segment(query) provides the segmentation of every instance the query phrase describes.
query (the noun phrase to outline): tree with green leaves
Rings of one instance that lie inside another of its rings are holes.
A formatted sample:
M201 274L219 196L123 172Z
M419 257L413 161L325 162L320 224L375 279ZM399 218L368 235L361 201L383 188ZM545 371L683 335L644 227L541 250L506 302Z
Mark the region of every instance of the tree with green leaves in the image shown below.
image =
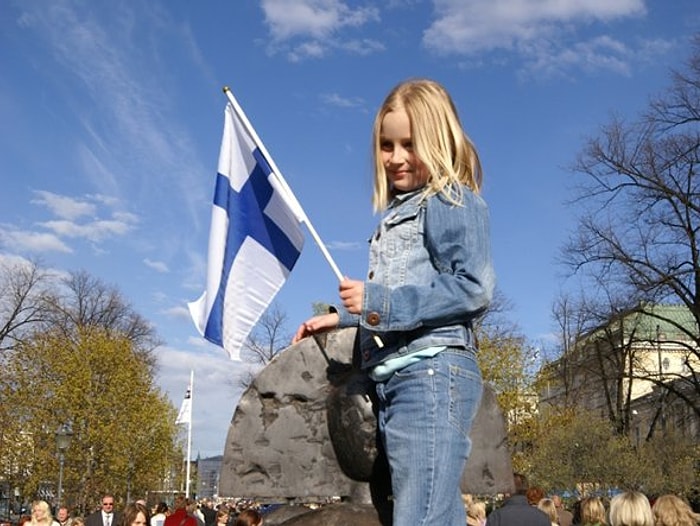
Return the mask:
M540 355L537 349L528 343L516 325L509 320L507 314L510 309L510 303L501 292L497 291L487 313L479 321L475 328L479 351L477 357L484 382L489 383L495 391L499 405L507 422L508 437L511 449L514 469L521 472L528 472L526 453L533 442L533 431L532 426L538 408L537 403L536 373L539 368Z
M175 426L175 409L153 380L157 361L153 350L159 341L151 325L133 310L116 289L83 272L37 280L31 276L51 276L36 267L28 267L36 272L27 274L27 266L4 267L0 279L1 283L25 283L18 290L41 292L42 316L24 317L21 333L16 329L9 345L0 356L4 373L0 378L3 425L0 431L0 476L13 487L18 487L26 499L32 499L40 488L55 487L58 470L56 430L66 423L72 430L72 442L65 454L63 501L84 510L105 491L110 491L123 501L128 493L144 495L147 490L177 487L173 467L182 464L182 455ZM15 299L15 305L24 307L4 312L23 312L30 300L16 301L22 295L6 296Z
M522 455L523 465L535 483L550 492L575 491L605 494L609 491L622 488L639 490L651 494L671 492L689 497L700 482L700 475L697 471L698 446L693 440L675 433L636 445L631 442L628 436L620 435L607 417L586 410L557 408L542 412L533 419L532 425L534 429L532 447Z
M140 495L149 489L162 487L177 454L175 446L175 411L169 401L159 390L130 341L94 327L80 330L70 339L60 331L50 331L23 342L6 362L5 379L0 384L2 398L7 407L16 436L25 436L26 479L16 481L26 495L34 495L43 481L53 479L57 470L55 433L60 424L69 423L73 433L71 446L65 453L64 485L66 501L83 509L98 498L102 491L109 490L124 499L127 488Z

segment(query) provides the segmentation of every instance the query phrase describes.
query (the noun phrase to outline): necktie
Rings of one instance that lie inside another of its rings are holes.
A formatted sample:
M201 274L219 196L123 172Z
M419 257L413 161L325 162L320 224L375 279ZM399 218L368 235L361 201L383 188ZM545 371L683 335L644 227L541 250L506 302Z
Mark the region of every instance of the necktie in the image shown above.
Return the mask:
M109 514L105 514L104 526L110 526L111 519L111 515Z

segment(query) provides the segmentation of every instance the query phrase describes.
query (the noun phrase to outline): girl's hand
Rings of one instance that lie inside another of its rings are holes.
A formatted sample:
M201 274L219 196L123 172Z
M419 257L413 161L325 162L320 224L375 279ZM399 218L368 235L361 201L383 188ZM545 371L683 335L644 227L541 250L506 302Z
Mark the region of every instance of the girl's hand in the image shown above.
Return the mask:
M293 345L302 339L316 333L336 328L339 322L339 315L335 312L326 314L315 316L302 323L298 329L292 340Z
M339 294L344 307L352 314L361 314L362 310L364 291L364 281L352 280L346 278L340 283L339 290Z

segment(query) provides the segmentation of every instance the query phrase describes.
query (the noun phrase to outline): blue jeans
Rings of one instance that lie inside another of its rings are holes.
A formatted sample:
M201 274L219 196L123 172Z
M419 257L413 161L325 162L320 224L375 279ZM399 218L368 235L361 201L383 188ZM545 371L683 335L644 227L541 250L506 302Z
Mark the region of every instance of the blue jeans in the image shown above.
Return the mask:
M469 435L472 422L480 403L482 391L482 379L473 350L448 349L431 358L427 358L396 372L387 380L376 384L378 399L378 429L385 448L390 468L393 498L393 526L431 525L462 526L466 523L465 509L461 498L460 481L471 446Z

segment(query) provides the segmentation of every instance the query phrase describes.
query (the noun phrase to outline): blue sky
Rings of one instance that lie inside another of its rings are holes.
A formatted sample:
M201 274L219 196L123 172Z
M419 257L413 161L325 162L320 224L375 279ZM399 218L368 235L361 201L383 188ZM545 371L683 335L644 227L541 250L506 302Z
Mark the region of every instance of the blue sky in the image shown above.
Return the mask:
M59 271L83 269L120 289L137 310L153 323L166 344L159 350L159 384L179 407L192 368L195 372L193 452L208 456L221 453L238 393L235 379L245 368L199 337L185 309L204 289L209 220L225 103L222 86L231 88L343 273L358 278L366 272L366 242L378 218L371 214L370 130L374 113L390 88L407 77L426 76L442 82L454 97L466 129L479 149L485 171L484 197L490 205L495 263L501 292L515 304L509 315L533 345L544 345L552 339L551 302L567 286L555 258L575 222L576 208L566 204L576 178L569 170L586 137L597 132L613 113L633 117L669 83L669 67L681 67L689 52L689 40L700 28L698 0L414 0L375 2L340 0L211 0L22 1L4 0L0 12L0 258L37 258ZM305 250L277 301L288 316L290 332L311 313L312 301L334 301L338 281L308 234Z

